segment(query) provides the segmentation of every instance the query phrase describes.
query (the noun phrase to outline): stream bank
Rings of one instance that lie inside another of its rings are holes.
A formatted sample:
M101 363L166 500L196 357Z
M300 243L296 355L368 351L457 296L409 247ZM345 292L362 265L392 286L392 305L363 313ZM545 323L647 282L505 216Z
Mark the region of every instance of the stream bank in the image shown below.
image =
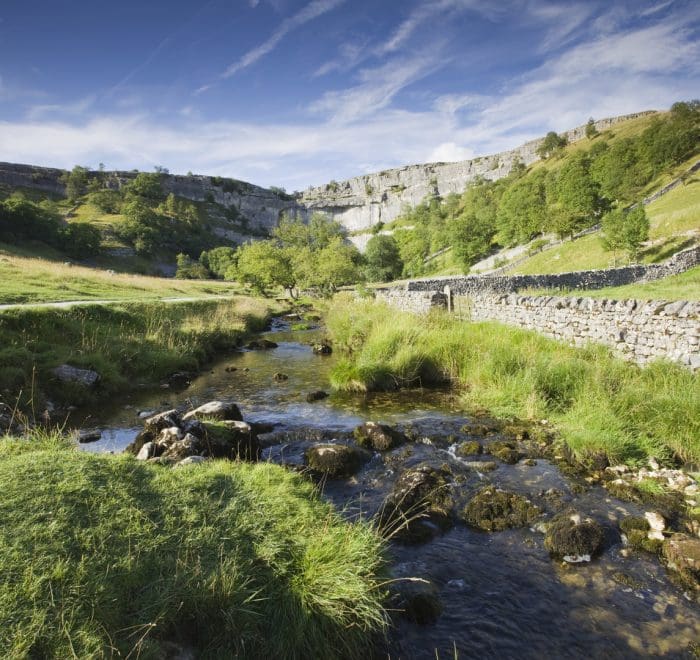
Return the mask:
M448 495L429 510L422 510L412 535L395 534L389 548L394 585L391 603L394 624L386 646L377 657L426 658L453 657L455 648L460 657L664 657L693 658L700 632L696 593L662 565L655 554L629 541L637 537L631 524L654 512L648 503L620 500L591 477L567 468L567 462L552 449L547 428L532 437L499 421L466 418L450 390L417 390L370 394L334 393L320 400L308 401L307 396L325 386L335 355L314 355L311 346L322 338L318 331L290 332L288 322L277 322L266 338L278 345L267 350L243 350L215 364L185 390L139 393L109 410L93 411L80 424L100 427L101 439L84 447L94 451L121 451L143 427L137 413L145 415L168 408L187 410L217 398L236 402L244 420L257 428L261 458L307 474L311 454L328 445L355 448L358 442L352 431L368 420L382 420L404 439L393 445L365 445L363 458L348 472L316 479L324 495L350 519L389 519L386 503L406 501L411 488L424 483ZM600 535L589 561L574 563L553 555L545 533L558 516L594 524ZM478 495L506 492L503 511L464 513Z

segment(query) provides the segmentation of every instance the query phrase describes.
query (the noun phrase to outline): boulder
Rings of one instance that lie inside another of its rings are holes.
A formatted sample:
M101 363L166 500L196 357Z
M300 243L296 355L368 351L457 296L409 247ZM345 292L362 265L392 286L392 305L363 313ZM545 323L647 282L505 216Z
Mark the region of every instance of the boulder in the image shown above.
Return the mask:
M428 540L452 525L451 514L453 503L450 481L450 475L447 471L426 465L420 465L405 471L397 479L391 492L382 505L379 514L379 524L398 539L408 542L420 542Z
M420 625L426 625L434 623L443 611L437 587L427 580L418 578L408 578L406 579L399 579L392 583L389 603L391 609L399 611L404 618Z
M53 369L52 373L59 381L67 383L76 383L85 387L93 387L100 381L100 374L95 371L76 367L67 364L63 364Z
M332 347L326 342L316 344L312 345L312 352L317 355L327 355L332 354Z
M179 427L181 423L180 415L176 409L170 409L155 415L144 420L144 429L158 434L162 429L175 427Z
M101 431L98 429L83 429L78 432L77 436L78 442L82 444L94 442L100 440L101 436Z
M147 460L155 455L155 443L151 442L146 442L140 449L137 454L136 457L137 460Z
M651 529L649 521L646 517L630 516L623 519L620 523L620 528L623 534L623 541L632 548L636 550L642 550L647 552L656 553L660 551L663 538L659 540Z
M242 421L242 416L240 410L234 402L211 401L185 414L182 419L185 422L192 419L203 421L208 421L212 420L219 421L229 420L238 421Z
M224 458L256 461L260 454L260 444L257 435L248 423L238 420L222 420L222 421L203 422L204 435L201 441L203 449L202 454L215 458Z
M180 461L191 456L198 455L202 450L202 445L200 440L191 434L187 434L180 440L174 440L165 450L162 454L162 458Z
M317 444L308 449L305 454L307 465L313 470L331 477L348 477L358 471L362 465L371 459L371 453L357 447L330 443L328 444Z
M503 530L509 528L526 526L533 522L540 513L539 509L524 497L520 495L499 489L494 486L486 486L476 493L462 511L461 516L468 524L479 529L490 532Z
M582 518L580 514L573 512L566 512L555 516L547 527L544 541L545 547L552 556L571 563L577 563L583 561L588 561L601 550L604 534L602 526L590 518Z
M406 436L386 425L379 424L374 422L367 422L354 429L353 434L356 441L360 446L378 451L386 451L402 444L407 441Z
M324 399L330 396L326 392L321 390L317 390L306 395L306 401L310 403Z

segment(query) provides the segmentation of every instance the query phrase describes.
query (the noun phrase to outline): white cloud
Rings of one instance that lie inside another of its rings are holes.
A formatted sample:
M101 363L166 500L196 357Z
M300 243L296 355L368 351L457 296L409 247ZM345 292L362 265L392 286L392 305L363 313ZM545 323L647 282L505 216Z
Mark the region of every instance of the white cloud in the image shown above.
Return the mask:
M275 49L279 42L289 33L316 18L334 9L345 2L345 0L313 0L293 16L284 20L268 39L246 53L239 59L228 67L222 75L223 78L231 77L239 71L250 66Z
M334 121L342 123L351 122L370 116L386 108L401 90L447 64L446 60L440 56L440 49L436 48L431 53L417 55L408 59L394 59L379 67L362 70L359 75L361 83L347 89L327 92L309 107L312 112L326 114Z
M446 142L439 145L432 151L430 153L427 159L428 162L447 162L465 160L475 157L474 150L458 145L454 142Z

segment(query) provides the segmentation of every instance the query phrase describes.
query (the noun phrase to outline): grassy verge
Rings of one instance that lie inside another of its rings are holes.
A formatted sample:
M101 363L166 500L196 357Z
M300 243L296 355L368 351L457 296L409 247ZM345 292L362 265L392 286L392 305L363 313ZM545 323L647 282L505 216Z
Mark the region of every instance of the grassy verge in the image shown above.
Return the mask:
M4 249L0 245L0 304L50 302L54 301L99 299L138 300L155 299L166 297L213 295L229 294L237 290L237 286L229 282L177 280L135 275L119 274L97 269L71 265L45 259L16 256L10 252L10 248Z
M0 590L0 655L5 658L173 657L173 643L192 649L196 657L367 658L373 640L387 625L381 601L382 542L367 523L344 523L331 507L319 499L310 483L276 465L213 461L205 465L174 469L140 463L130 457L95 455L50 445L0 439L0 561L3 573Z
M660 360L642 369L615 357L606 347L591 345L585 348L574 348L531 332L492 323L464 323L440 313L418 318L375 303L353 303L342 299L329 310L326 323L337 348L347 353L332 372L332 383L337 389L354 390L390 389L410 385L432 385L449 377L462 391L466 409L534 420L548 419L556 425L562 438L579 458L604 452L612 462L640 460L651 455L665 460L676 456L685 461L700 462L700 378L681 367Z
M175 371L195 370L220 351L232 348L247 333L262 329L269 314L277 309L271 301L241 296L233 299L172 304L158 303L126 303L108 306L93 305L68 309L40 308L6 310L0 313L0 393L6 402L14 402L21 390L25 404L35 391L40 391L56 402L78 405L106 397L140 383L153 384ZM94 389L57 382L52 375L52 369L63 363L96 370L102 378Z

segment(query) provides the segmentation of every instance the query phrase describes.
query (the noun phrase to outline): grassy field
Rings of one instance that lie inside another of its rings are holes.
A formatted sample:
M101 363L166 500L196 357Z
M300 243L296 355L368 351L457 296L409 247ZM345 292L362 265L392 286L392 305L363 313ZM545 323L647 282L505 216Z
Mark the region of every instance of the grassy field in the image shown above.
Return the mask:
M238 291L237 286L231 282L182 280L113 273L103 270L72 265L43 258L17 256L17 248L0 245L0 304L49 302L68 300L153 300L165 297L186 297L212 295L228 295ZM46 251L41 256L57 258Z
M337 349L345 353L332 372L332 386L342 390L380 390L412 385L432 385L448 379L461 390L466 410L486 411L498 417L516 417L532 420L548 419L556 425L563 439L579 458L605 452L611 462L641 460L649 456L666 459L676 456L686 461L700 461L700 378L679 366L659 361L642 369L613 356L610 349L597 345L577 349L534 333L493 323L464 323L439 312L422 318L371 302L353 304L349 299L339 299L328 312L327 325Z
M700 175L696 174L687 183L676 188L646 207L650 223L650 245L641 252L640 261L644 263L656 263L664 260L677 251L700 239ZM626 264L628 260L622 255L615 255L603 249L599 233L595 233L536 254L514 268L509 274L543 274L613 267Z
M0 393L6 402L14 402L22 391L21 401L24 406L41 406L39 391L55 402L78 405L105 398L139 384L152 385L176 371L195 371L218 352L232 349L247 333L262 329L269 315L282 309L276 302L241 296L232 299L182 303L124 303L109 306L91 305L67 309L47 308L13 309L0 312ZM52 368L64 363L97 371L102 378L94 389L57 382L52 374Z
M321 501L310 482L280 466L222 461L175 469L137 462L133 457L96 455L64 448L55 442L14 441L0 438L0 562L4 579L0 580L0 655L6 659L123 657L151 659L173 657L175 643L191 650L197 658L365 658L387 625L382 600L383 542L367 523L344 523L328 503Z

